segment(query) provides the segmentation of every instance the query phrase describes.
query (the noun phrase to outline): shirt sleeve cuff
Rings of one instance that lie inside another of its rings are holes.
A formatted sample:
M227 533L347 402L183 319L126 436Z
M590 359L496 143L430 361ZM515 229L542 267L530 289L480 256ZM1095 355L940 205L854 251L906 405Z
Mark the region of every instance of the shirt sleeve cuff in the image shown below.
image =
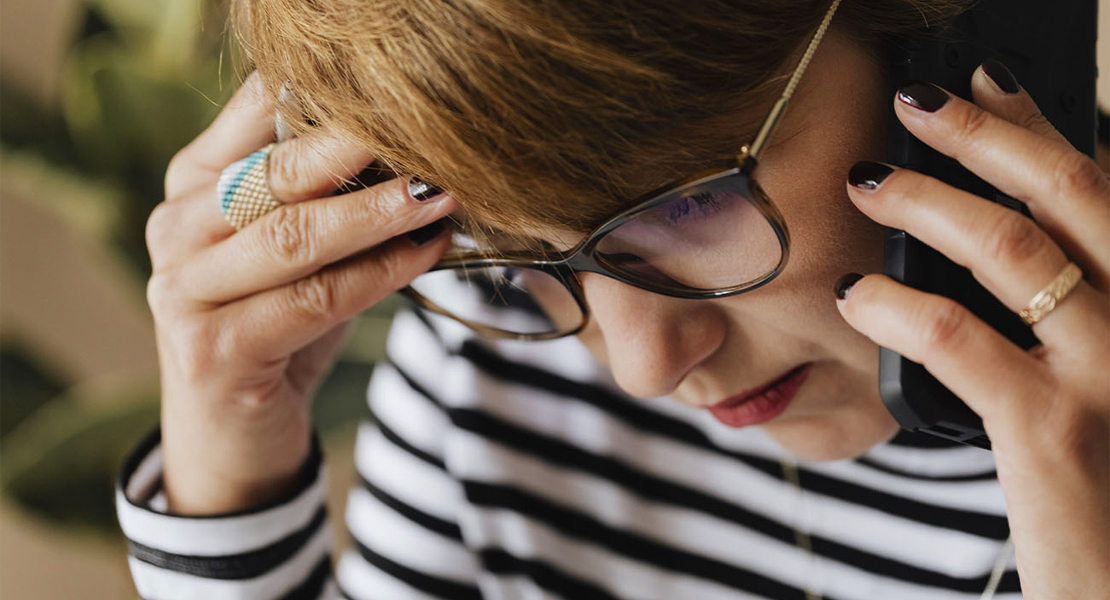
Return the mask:
M179 515L166 511L164 497L161 493L163 468L160 430L156 428L131 453L124 462L116 484L116 504L119 523L128 541L132 558L169 569L220 579L238 579L262 573L288 560L319 534L327 531L325 470L318 438L314 433L309 456L298 474L298 483L286 496L257 507L235 512L203 516Z

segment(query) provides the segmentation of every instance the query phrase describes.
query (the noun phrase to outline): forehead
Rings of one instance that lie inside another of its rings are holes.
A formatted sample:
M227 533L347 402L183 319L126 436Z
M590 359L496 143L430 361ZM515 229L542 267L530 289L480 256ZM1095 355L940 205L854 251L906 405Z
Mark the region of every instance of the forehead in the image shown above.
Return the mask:
M821 42L786 111L764 150L760 164L776 163L774 168L757 170L755 177L762 182L783 177L782 163L792 162L799 165L798 176L823 164L832 141L850 137L854 134L843 129L861 119L866 103L859 98L867 93L856 75L865 71L870 78L880 73L868 49L832 27ZM642 201L653 192L661 192L665 186L701 171L725 167L724 159L731 158L750 142L770 112L771 106L784 89L789 76L784 76L772 86L765 102L744 111L723 111L707 120L700 130L706 138L718 138L719 160L681 160L685 151L703 141L677 137L666 140L661 152L675 157L675 161L659 160L660 165L677 167L667 172L670 180L660 181L661 169L646 168L640 175L639 193L624 198L580 195L560 201L560 197L540 198L537 202L560 203L566 212L604 205L608 209L589 222L538 218L524 219L508 210L473 217L473 223L486 230L532 242L546 242L557 247L568 248L578 242L594 227ZM544 211L531 211L533 215Z

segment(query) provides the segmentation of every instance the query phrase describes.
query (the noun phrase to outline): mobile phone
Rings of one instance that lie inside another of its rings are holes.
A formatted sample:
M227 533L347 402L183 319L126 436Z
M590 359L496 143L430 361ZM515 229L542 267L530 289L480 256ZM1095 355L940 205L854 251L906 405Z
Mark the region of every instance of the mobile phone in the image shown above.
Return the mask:
M1080 151L1094 157L1097 129L1097 111L1095 97L1097 0L1048 3L1025 0L982 0L943 28L931 28L889 40L889 98L906 81L917 80L932 82L965 99L970 99L970 78L975 69L988 58L1002 60L1037 103L1048 120ZM977 414L922 366L887 348L879 349L879 391L885 406L903 428L930 434L990 450L990 441ZM885 273L897 281L926 292L943 295L957 301L1022 348L1027 350L1038 343L1032 329L977 282L968 269L961 267L905 232L887 227L884 236ZM888 163L909 168L1031 216L1024 204L998 191L955 161L917 140L898 122L891 107L888 130Z

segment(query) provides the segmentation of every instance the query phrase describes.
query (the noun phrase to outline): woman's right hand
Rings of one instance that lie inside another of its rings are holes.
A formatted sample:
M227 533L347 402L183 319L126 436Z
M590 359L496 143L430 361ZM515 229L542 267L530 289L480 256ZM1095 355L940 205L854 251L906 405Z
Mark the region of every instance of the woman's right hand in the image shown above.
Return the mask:
M153 271L146 293L154 317L161 374L163 482L170 510L180 514L209 514L242 510L286 494L311 448L310 402L319 383L331 369L353 318L430 268L447 249L450 237L441 233L421 244L403 234L438 220L454 210L454 201L442 195L418 203L407 191L407 178L396 178L351 193L329 196L340 181L357 175L375 157L330 137L294 139L277 144L269 159L269 185L282 206L236 232L221 214L215 185L223 169L273 140L274 106L263 94L258 75L251 75L209 127L172 159L166 175L166 198L149 216L146 233Z

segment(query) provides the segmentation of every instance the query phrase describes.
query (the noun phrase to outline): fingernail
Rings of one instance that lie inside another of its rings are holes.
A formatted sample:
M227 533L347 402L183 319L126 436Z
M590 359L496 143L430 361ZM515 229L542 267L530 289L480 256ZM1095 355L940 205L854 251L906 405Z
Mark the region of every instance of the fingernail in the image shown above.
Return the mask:
M426 182L413 175L408 182L408 190L411 197L418 202L425 202L434 197L443 193L443 190L436 186Z
M903 85L899 90L897 96L901 101L920 110L932 113L941 108L949 99L948 93L933 84L921 81L912 81Z
M1004 94L1015 94L1019 92L1021 88L1011 71L1000 61L991 57L982 64L982 68L984 72Z
M892 168L884 164L872 161L862 161L856 163L850 170L848 176L848 180L851 185L857 188L865 190L874 190L882 183L885 178L893 172Z
M408 239L416 246L422 246L439 236L445 229L444 219L440 219L407 233Z
M863 276L857 273L849 273L844 275L836 282L835 287L836 296L838 300L843 300L847 298L851 289Z

